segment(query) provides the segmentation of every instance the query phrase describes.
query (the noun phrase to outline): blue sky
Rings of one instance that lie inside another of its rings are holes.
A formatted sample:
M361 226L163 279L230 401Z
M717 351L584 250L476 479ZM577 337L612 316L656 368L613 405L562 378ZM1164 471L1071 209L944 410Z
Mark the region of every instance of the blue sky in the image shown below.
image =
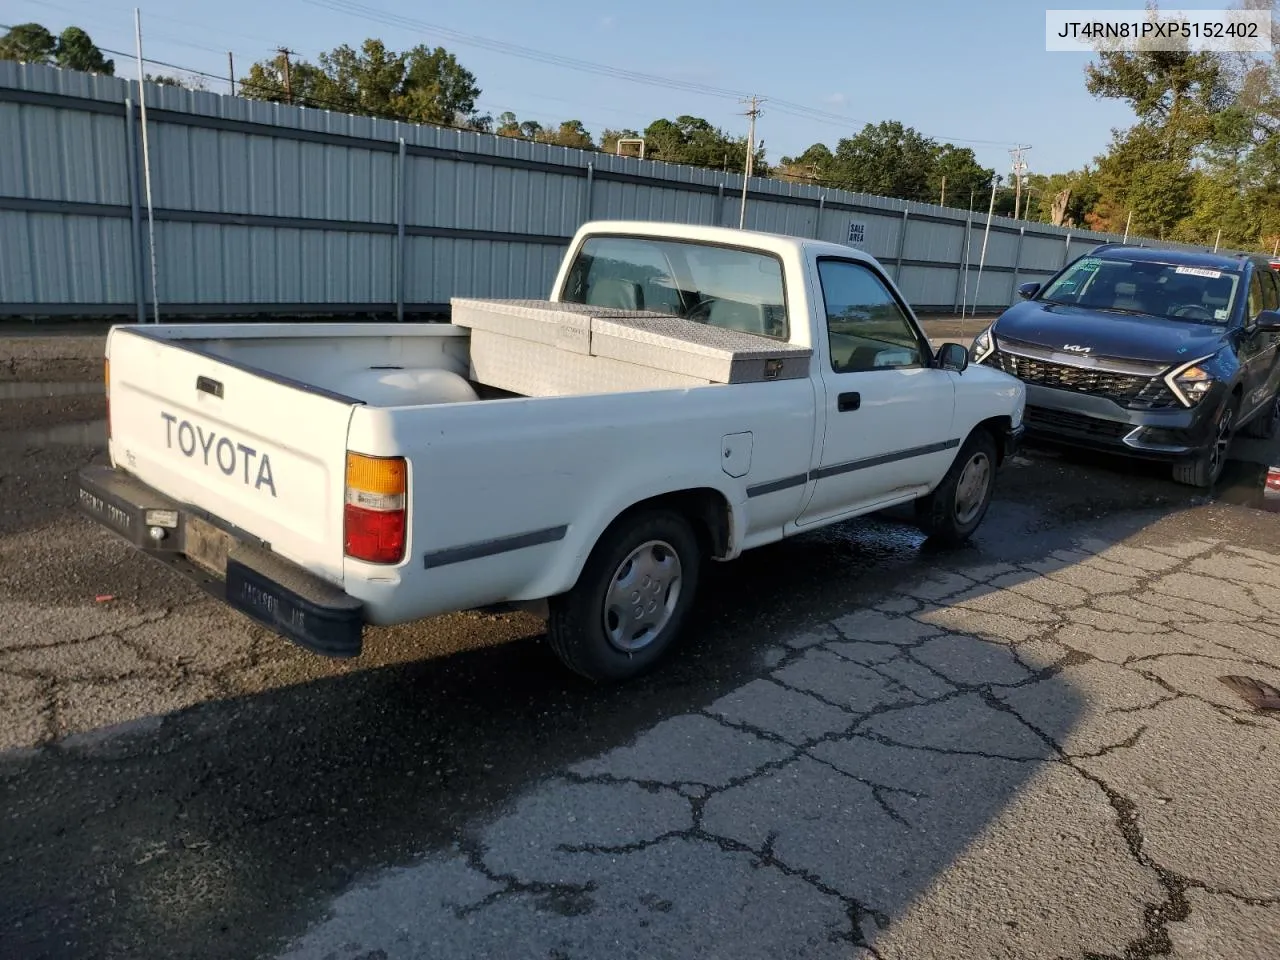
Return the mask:
M974 147L980 161L1007 175L1013 143L1030 144L1029 171L1047 173L1081 166L1105 148L1112 128L1133 122L1125 105L1093 99L1084 88L1085 54L1044 52L1045 5L1018 0L886 2L811 0L806 4L756 0L647 0L642 4L600 0L559 0L553 5L517 0L434 0L430 4L391 0L172 0L142 7L145 56L224 76L228 50L234 52L238 76L283 44L308 59L341 43L378 35L395 50L421 43L446 46L479 78L482 110L496 115L507 109L545 124L579 118L595 133L606 127L642 129L653 118L690 113L745 134L747 121L734 97L643 84L533 61L439 34L436 28L721 90L755 93L767 98L757 130L774 162L819 140L832 145L867 122L896 119L934 137ZM133 52L133 5L119 0L5 0L3 22L40 21L56 32L73 23L81 26L102 46ZM1142 9L1142 0L1057 1L1052 7ZM118 75L136 77L135 63L116 57ZM1227 3L1198 1L1165 6L1221 8ZM801 116L795 104L838 117Z

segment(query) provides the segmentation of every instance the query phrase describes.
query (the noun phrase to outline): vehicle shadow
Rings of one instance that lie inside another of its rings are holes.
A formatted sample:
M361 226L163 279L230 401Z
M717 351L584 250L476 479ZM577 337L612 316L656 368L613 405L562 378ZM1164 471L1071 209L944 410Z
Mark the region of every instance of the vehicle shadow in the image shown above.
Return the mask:
M957 551L934 550L909 526L872 518L764 548L710 571L688 643L656 673L620 688L595 687L569 677L537 640L358 672L199 706L113 731L0 757L5 822L0 847L0 955L8 957L247 957L274 953L291 940L299 957L603 956L619 948L648 955L841 956L890 929L976 840L992 831L1092 709L1059 662L1014 655L1015 640L940 626L939 615L1038 578L1027 563L1067 569L1082 531L1107 544L1127 539L1154 519L1147 512L1116 515L1097 527L1025 532L1018 509L997 504L976 542ZM1067 912L1084 893L1043 881L1044 896ZM1016 712L1028 696L1047 707L1030 726ZM1032 618L1018 636L1026 640L1049 626ZM1071 824L1053 834L1070 844Z

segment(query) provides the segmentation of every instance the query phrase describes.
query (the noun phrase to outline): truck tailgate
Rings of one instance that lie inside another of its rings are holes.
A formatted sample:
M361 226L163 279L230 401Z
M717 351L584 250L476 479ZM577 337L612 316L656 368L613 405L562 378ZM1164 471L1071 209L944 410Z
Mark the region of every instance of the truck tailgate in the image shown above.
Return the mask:
M115 330L109 340L111 449L113 463L175 500L193 506L266 543L270 549L333 583L342 583L345 462L348 426L355 400L238 366L200 351L198 342L164 339L139 331Z

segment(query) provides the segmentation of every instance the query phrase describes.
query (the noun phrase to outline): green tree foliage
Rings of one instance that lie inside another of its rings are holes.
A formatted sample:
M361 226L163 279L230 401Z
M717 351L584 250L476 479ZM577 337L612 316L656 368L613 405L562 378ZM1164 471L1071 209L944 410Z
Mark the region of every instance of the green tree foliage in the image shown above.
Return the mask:
M43 25L32 22L11 27L0 39L0 59L57 66L62 68L108 75L114 75L114 62L106 58L84 30L75 26L69 26L57 37Z
M972 193L976 204L990 189L994 171L979 165L972 150L939 143L896 121L888 121L877 124L867 124L857 135L839 140L835 152L822 143L813 144L797 157L782 157L780 169L784 179L822 182L845 189L908 200L937 203L942 199L942 180L946 177L946 198L948 205L967 208Z
M57 48L57 39L47 28L36 22L17 25L8 30L0 40L0 59L13 60L29 63L52 64Z
M744 169L747 155L746 137L734 137L702 118L682 114L673 120L663 118L655 120L646 127L642 135L646 142L646 158L671 163L686 164L740 173ZM757 176L768 176L768 171L763 144L758 144L753 159L753 173Z
M54 56L56 64L63 68L107 75L114 75L114 61L107 59L85 31L78 27L69 26L60 34Z
M243 97L278 102L285 102L355 114L424 123L480 127L491 125L491 119L479 115L475 104L480 94L475 78L445 48L420 45L400 54L389 49L381 40L369 38L356 50L345 44L318 56L316 65L305 61L286 61L284 55L253 64L239 88Z

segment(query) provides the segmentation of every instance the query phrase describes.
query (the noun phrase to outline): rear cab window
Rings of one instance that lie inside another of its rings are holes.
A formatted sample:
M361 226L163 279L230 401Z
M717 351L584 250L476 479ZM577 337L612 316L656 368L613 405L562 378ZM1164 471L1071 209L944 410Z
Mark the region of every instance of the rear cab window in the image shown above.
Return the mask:
M695 242L643 237L593 236L586 239L570 267L560 299L567 302L622 309L651 311L776 340L789 341L790 333L782 259L764 252Z

